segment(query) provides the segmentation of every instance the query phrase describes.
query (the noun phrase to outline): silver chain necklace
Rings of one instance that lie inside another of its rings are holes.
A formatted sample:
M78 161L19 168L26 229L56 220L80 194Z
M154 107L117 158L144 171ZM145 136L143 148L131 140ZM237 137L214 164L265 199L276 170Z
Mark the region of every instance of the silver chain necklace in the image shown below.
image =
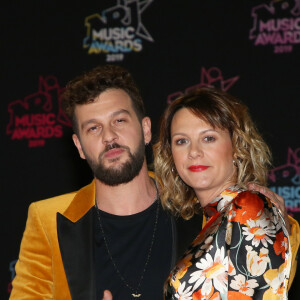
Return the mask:
M140 287L147 267L150 259L154 242L156 233L158 220L159 212L158 191L156 184L155 183L156 191L156 195L154 201L155 202L156 200L157 204L156 214L155 216L154 225L151 243L150 246L144 267L141 274L138 284L136 288L133 288L125 279L119 270L115 262L109 249L107 240L104 231L100 214L100 212L97 205L97 201L95 201L95 206L99 222L100 228L103 238L105 247L108 255L113 265L116 272L125 286L131 291L131 296L132 294L133 298L137 298L141 297Z

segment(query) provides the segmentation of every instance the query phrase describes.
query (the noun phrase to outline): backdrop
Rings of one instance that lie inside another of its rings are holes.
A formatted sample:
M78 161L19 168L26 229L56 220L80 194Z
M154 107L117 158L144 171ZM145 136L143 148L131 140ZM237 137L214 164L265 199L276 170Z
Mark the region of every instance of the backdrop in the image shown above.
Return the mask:
M250 112L259 129L270 146L274 156L274 166L270 173L270 187L285 198L289 213L300 221L300 145L299 141L300 49L300 0L272 1L242 0L189 0L181 1L141 0L61 1L6 1L1 10L1 31L2 35L1 54L1 99L0 103L1 125L1 193L2 197L1 220L1 234L3 238L1 256L1 281L0 299L8 298L19 248L26 221L28 207L31 202L69 192L79 188L92 180L92 175L85 162L80 159L71 140L72 133L69 121L60 109L60 94L67 82L84 71L105 63L119 64L129 69L140 87L147 111L153 122L154 140L157 135L159 117L168 104L180 95L197 86L209 85L218 86L244 101L250 107ZM298 272L291 293L291 298L299 292L300 272ZM149 165L152 161L152 153L148 150L147 156Z

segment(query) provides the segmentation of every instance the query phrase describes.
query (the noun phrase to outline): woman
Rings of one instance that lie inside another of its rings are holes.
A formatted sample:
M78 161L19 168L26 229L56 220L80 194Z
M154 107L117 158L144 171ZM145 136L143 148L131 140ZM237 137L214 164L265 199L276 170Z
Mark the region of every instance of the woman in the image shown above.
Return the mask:
M163 206L176 214L188 219L203 208L207 223L172 271L165 285L165 299L237 299L285 299L287 295L287 287L291 263L289 238L284 221L278 209L264 196L247 190L247 185L250 181L266 186L268 167L270 163L270 151L256 129L247 111L247 107L226 93L212 88L202 88L173 102L167 109L162 119L160 134L160 142L155 145L155 172L164 187L161 196Z

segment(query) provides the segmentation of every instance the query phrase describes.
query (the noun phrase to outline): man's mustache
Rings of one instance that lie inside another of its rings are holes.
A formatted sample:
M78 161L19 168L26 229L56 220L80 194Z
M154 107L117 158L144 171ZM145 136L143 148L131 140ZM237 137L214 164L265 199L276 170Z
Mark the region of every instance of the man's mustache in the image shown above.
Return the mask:
M103 150L104 153L107 152L112 149L117 148L121 148L121 146L120 145L116 143L114 143L106 145L104 152Z

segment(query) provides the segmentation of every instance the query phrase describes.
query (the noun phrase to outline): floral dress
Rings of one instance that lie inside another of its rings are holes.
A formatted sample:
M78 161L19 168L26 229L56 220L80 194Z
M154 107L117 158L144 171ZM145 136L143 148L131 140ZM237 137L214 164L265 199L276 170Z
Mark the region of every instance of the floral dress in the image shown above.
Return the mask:
M164 291L164 300L173 299L187 300L206 299L237 299L241 300L252 299L287 299L287 288L291 265L290 244L284 221L278 209L263 195L243 190L235 186L225 190L203 210L208 221L206 225L171 272L165 284Z

